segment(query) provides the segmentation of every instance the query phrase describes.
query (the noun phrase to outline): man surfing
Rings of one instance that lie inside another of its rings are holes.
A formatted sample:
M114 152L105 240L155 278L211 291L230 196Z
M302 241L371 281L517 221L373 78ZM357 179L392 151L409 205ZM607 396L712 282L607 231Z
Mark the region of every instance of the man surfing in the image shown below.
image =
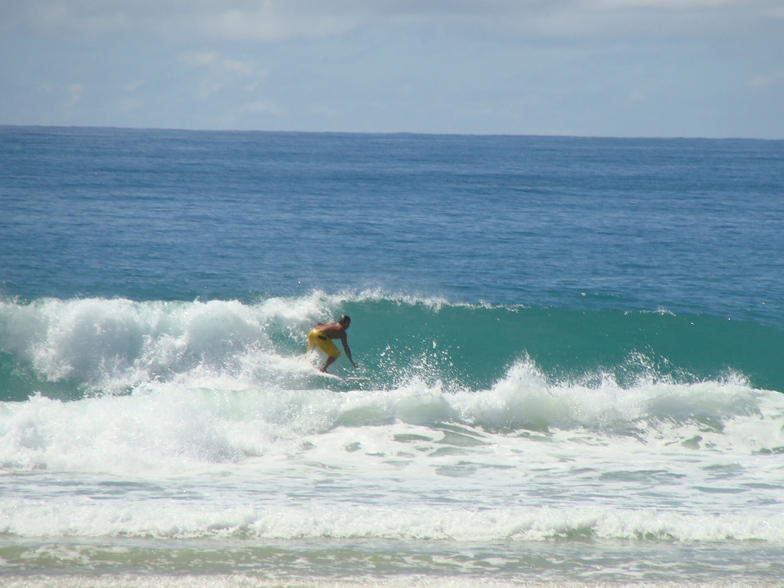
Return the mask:
M327 355L327 359L320 371L326 373L329 366L340 356L340 352L332 341L334 339L340 339L346 354L353 367L358 367L357 363L353 361L350 349L347 343L347 339L346 330L350 327L351 320L348 316L342 315L338 322L319 323L308 333L308 345L307 352L311 351L314 347L318 347Z

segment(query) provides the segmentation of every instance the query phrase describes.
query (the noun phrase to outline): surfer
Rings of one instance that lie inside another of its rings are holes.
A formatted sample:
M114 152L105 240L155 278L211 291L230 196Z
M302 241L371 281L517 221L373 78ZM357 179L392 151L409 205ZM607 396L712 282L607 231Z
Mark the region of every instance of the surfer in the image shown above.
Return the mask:
M312 329L308 335L308 347L307 351L311 351L314 347L318 347L327 354L327 359L320 371L327 373L327 368L340 356L340 352L332 341L334 339L340 339L348 359L355 368L359 366L353 360L347 341L346 329L350 326L351 320L348 316L342 315L338 322L319 323Z

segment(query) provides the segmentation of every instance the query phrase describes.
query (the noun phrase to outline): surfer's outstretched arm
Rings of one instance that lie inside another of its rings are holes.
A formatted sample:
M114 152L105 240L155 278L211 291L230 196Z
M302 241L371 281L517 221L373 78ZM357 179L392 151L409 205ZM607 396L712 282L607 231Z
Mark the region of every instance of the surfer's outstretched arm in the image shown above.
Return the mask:
M347 357L354 368L358 368L358 364L352 359L351 352L347 344L344 343L344 349Z

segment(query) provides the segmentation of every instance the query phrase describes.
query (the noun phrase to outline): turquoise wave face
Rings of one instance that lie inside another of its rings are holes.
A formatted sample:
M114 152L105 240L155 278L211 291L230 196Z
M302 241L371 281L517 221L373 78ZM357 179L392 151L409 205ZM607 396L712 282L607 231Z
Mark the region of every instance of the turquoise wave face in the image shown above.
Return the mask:
M499 307L405 304L382 300L346 304L347 308L355 317L354 339L374 371L396 380L416 374L445 381L458 388L485 389L501 378L514 362L529 361L552 383L598 384L606 377L625 387L633 386L642 379L666 380L685 383L741 377L757 388L784 390L784 369L780 360L784 345L784 333L772 327L705 316L676 316L670 313L583 311Z
M453 391L486 390L504 378L515 365L528 364L549 384L596 387L609 380L626 389L647 381L689 383L737 379L754 388L784 391L784 367L780 361L784 343L784 333L770 326L706 316L676 316L670 313L559 310L501 306L457 305L442 301L407 299L374 294L331 296L318 292L305 297L266 299L250 305L236 301L184 302L136 302L120 299L44 299L25 304L14 300L0 302L0 399L20 401L38 393L55 398L70 399L96 394L119 394L186 376L195 388L215 377L232 379L245 386L284 389L357 386L355 382L326 380L316 373L317 355L304 356L306 333L315 322L349 314L353 320L348 340L360 368L354 371L343 357L330 369L338 375L363 377L362 388L393 389L415 379Z

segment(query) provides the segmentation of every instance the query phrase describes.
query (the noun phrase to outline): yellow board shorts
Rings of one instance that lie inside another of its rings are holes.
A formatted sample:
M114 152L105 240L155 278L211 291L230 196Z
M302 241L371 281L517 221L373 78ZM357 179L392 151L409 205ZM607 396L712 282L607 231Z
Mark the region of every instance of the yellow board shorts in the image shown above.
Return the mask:
M332 341L323 333L312 328L308 335L308 351L312 350L314 347L318 347L330 357L336 358L340 356L340 352Z

